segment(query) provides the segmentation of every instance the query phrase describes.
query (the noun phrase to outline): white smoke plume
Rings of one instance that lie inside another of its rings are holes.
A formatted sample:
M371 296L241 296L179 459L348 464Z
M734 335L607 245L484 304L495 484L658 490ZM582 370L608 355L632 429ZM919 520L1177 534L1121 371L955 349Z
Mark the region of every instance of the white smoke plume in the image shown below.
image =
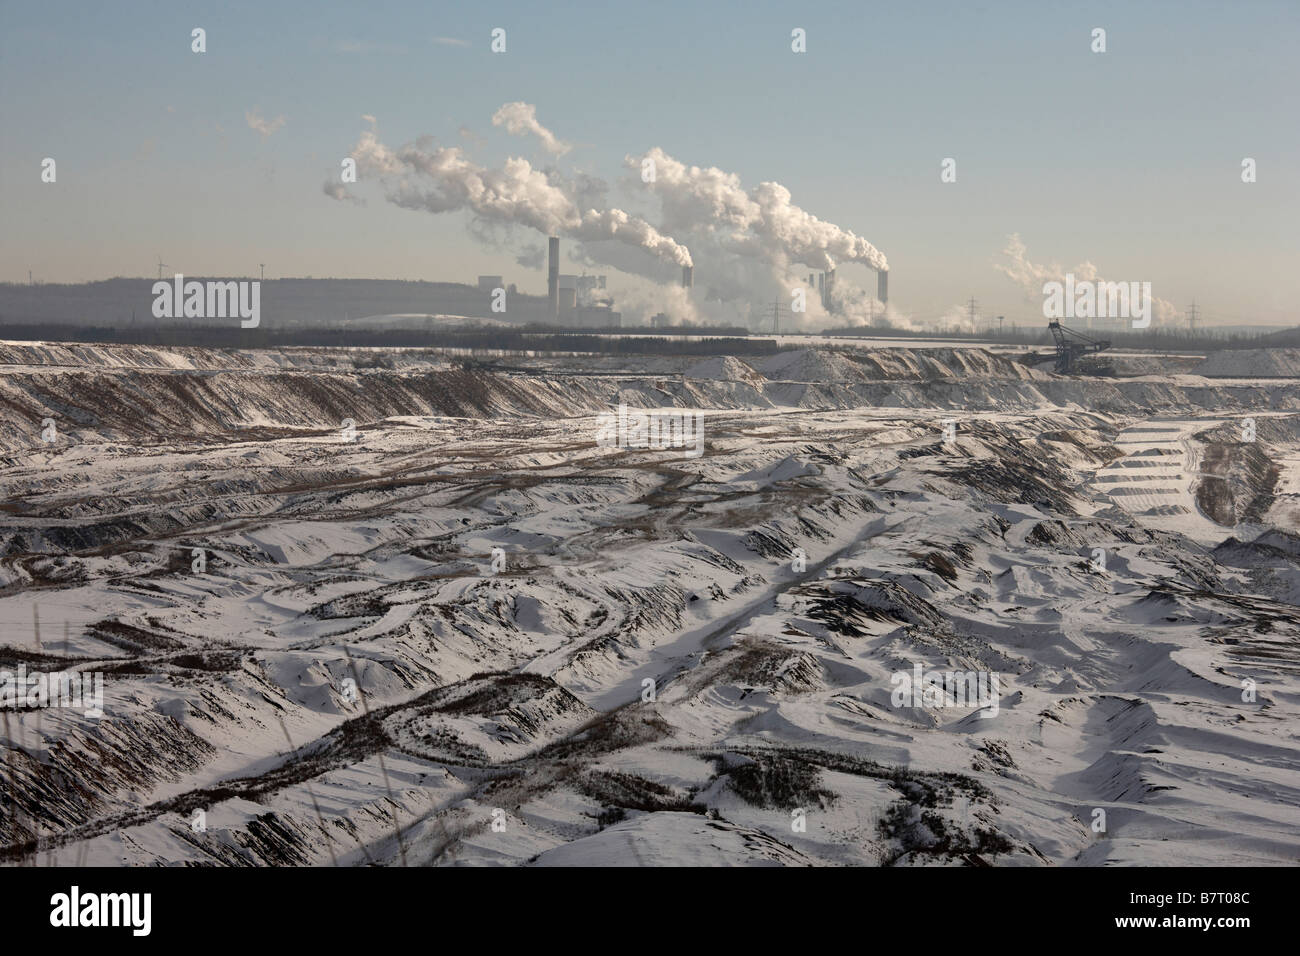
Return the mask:
M569 181L555 172L537 169L523 158L508 158L500 168L485 167L468 158L461 147L434 147L430 136L394 149L382 143L374 129L363 131L351 155L356 162L359 179L377 179L382 185L387 200L403 208L438 213L466 210L488 223L523 226L545 234L586 241L613 240L644 251L657 259L678 266L693 264L689 250L643 219L616 208L597 209L587 203L603 194L604 184L591 177L579 176Z
M905 314L899 311L891 304L882 303L876 299L873 293L846 282L842 282L837 279L832 296L834 312L827 320L838 326L863 326L917 330L922 327Z
M569 255L589 264L604 264L655 283L639 291L623 286L619 306L630 309L637 294L651 315L656 301L674 317L706 322L768 324L776 313L782 328L893 322L898 314L853 285L840 269L831 292L833 310L826 310L816 287L808 285L808 273L856 263L877 271L888 271L886 257L863 237L815 216L794 204L789 190L776 182L763 182L746 191L737 176L714 167L687 166L657 147L640 157L626 156L625 163L639 171L644 159L656 166L652 183L633 175L629 191L642 199L636 210L659 208L661 220L611 205L607 183L587 173L537 167L515 156L492 168L474 161L464 146L437 147L429 136L393 149L381 140L372 117L351 152L360 181L378 181L386 200L404 208L437 213L467 211L473 236L496 245L510 239L521 264L538 262L537 250L510 238L515 227L577 240ZM548 153L562 157L571 147L539 123L534 105L518 102L504 104L492 117L493 124L511 134L536 136ZM682 266L696 266L694 290L678 292ZM350 192L327 184L325 192L335 199L352 200Z
M344 184L335 180L327 178L323 185L323 192L328 196L336 200L343 201L359 205L365 205L365 201L349 192Z
M503 126L510 135L520 136L531 134L537 137L546 151L559 157L571 151L572 146L557 137L537 120L535 105L522 102L513 102L502 105L493 116L492 121L493 126Z
M791 202L791 192L779 183L765 181L746 193L737 176L714 167L687 166L657 147L639 157L627 156L624 163L639 173L648 161L653 164L654 180L645 184L662 200L665 231L683 236L702 231L711 235L721 246L741 256L762 258L774 265L801 264L815 270L830 270L840 263L857 262L879 271L889 270L885 256L862 237L822 220Z
M283 114L270 121L262 116L259 108L255 107L251 110L246 112L246 122L249 128L259 133L264 139L269 137L285 125L286 120Z
M546 266L547 250L542 244L528 244L523 249L516 253L515 260L518 265L528 269L542 269Z
M1019 234L1011 234L1002 253L1007 261L994 263L994 268L1006 276L1017 286L1023 290L1027 300L1041 304L1043 300L1043 285L1049 282L1063 282L1067 273L1073 274L1076 280L1089 281L1108 281L1101 278L1095 265L1087 261L1068 269L1057 263L1043 265L1031 262L1027 257L1027 249ZM1178 317L1178 309L1169 301L1152 296L1152 309L1155 319L1162 323L1173 321Z
M793 203L790 191L779 183L765 181L747 191L736 174L714 167L688 166L657 147L641 155L626 155L625 164L631 171L628 187L659 200L662 231L689 245L697 264L695 298L713 322L730 323L738 320L769 329L776 313L781 327L815 328L836 325L881 324L888 313L886 308L839 271L831 295L833 312L825 310L818 289L807 282L811 271L828 271L843 263L857 263L881 272L889 269L884 255L862 237L813 215ZM795 289L802 290L804 312L795 312Z
M658 285L634 282L620 289L617 306L626 321L648 324L653 315L662 311L670 316L675 322L712 325L717 323L716 317L706 315L700 308L700 303L692 297L689 290L674 285Z

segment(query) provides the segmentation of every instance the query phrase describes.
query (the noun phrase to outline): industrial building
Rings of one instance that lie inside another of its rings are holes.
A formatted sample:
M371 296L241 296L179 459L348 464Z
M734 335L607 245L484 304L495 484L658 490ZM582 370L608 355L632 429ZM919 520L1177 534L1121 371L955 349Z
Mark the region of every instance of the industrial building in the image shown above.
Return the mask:
M558 285L559 275L559 237L549 237L548 244L548 313L550 318L554 319L558 317L559 311Z
M565 297L565 290L573 290L575 294L576 305L594 305L596 297L595 293L606 289L607 277L603 275L593 276L560 274L558 278L558 287L560 291L560 307L563 312Z
M808 285L817 289L822 306L825 311L832 313L836 311L833 299L833 293L836 270L833 268L825 272L810 273L808 277ZM888 303L888 271L877 271L877 293L876 298L882 303Z
M621 325L620 314L612 311L608 297L599 294L606 290L607 276L560 274L560 239L553 236L548 239L548 291L546 321L565 327L616 327ZM809 272L807 280L810 288L816 288L824 311L836 313L835 297L836 268L820 272ZM888 271L877 271L877 299L884 304L888 301ZM681 270L681 288L689 290L694 289L693 265L682 265ZM666 314L660 313L649 319L652 327L664 327L672 322ZM480 277L480 286L484 281L501 277Z
M598 294L607 288L607 277L603 275L577 275L560 273L560 241L558 237L548 237L548 277L547 322L569 328L604 328L621 326L621 314L612 310L605 297Z

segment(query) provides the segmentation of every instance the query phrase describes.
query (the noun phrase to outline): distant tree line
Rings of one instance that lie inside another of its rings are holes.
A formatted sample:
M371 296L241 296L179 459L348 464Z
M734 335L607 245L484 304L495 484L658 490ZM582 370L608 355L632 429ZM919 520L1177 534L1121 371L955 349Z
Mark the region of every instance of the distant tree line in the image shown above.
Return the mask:
M1206 328L1193 332L1182 328L1156 327L1143 330L1127 330L1115 331L1075 327L1076 331L1093 339L1111 341L1112 347L1162 351L1192 350L1207 351L1262 348L1284 346L1300 346L1300 329L1285 329L1269 332L1225 333ZM974 333L900 329L887 326L853 326L827 330L821 334L829 336L934 339L988 343L1002 343L1053 348L1053 340L1045 322L1040 326L1022 326L1000 332L995 330Z
M705 337L686 338L686 334L629 334L624 330L609 330L617 335L494 328L433 330L268 329L253 329L156 325L127 328L63 325L18 324L4 327L3 337L10 340L143 345L147 346L258 349L282 347L461 349L470 351L531 353L546 352L584 352L619 355L768 355L784 349L772 339ZM698 328L689 334L701 336Z
M566 331L546 325L474 327L440 329L256 328L171 324L155 324L128 326L21 323L3 326L0 336L10 340L144 345L148 346L258 349L282 347L366 348L370 347L452 349L528 352L584 352L615 355L770 355L792 347L769 338L757 338L743 329L733 327L583 330ZM1165 351L1192 350L1203 351L1300 346L1300 330L1260 333L1221 334L1162 328L1127 332L1081 331L1093 338L1110 340L1113 347ZM882 328L849 327L824 331L822 336L931 340L938 339L976 343L1003 343L1050 349L1053 343L1046 328L1020 329L999 334L946 333ZM810 346L819 336L808 336Z

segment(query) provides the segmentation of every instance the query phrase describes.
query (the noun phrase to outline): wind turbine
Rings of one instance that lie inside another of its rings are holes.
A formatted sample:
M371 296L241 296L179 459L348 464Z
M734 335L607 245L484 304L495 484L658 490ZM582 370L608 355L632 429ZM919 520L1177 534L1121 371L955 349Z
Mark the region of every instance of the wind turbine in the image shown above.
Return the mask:
M163 263L159 255L158 261L158 265L159 273L158 277L161 281L162 272L164 268L168 268L167 264Z

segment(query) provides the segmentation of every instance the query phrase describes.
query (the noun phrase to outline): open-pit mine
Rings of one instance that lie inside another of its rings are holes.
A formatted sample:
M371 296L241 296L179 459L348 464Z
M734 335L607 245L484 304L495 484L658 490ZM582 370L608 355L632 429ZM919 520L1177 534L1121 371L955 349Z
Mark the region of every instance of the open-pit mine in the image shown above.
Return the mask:
M1300 379L1205 378L1193 370L1110 378L1054 375L983 348L802 347L763 356L466 355L431 349L226 349L0 343L0 692L4 692L0 856L9 864L407 865L496 864L1050 865L1295 863L1300 849ZM603 424L629 409L642 416L701 412L702 448L599 438ZM909 674L978 675L979 700L937 682L899 694Z

